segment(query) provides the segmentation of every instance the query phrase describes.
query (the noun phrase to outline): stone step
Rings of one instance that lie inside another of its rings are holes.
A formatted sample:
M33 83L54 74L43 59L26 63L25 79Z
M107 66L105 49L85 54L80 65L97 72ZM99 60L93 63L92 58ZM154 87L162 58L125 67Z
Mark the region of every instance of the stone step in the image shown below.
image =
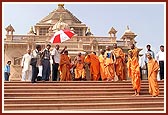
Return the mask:
M108 92L125 92L132 93L134 91L133 88L111 88L107 89L101 88L93 89L89 89L89 90L85 88L84 90L84 88L78 89L67 89L69 88L65 89L56 89L58 88L54 89L50 89L50 87L46 87L46 89L39 89L37 90L36 88L28 89L29 88L25 89L4 89L4 93L17 93L15 92L20 93L50 93L54 92L52 93L56 92L59 93L63 92L72 93L78 92L76 93L81 93L86 92L84 93L95 92L101 92L99 93ZM141 88L141 91L139 92L143 93L147 93L149 88ZM159 89L161 94L162 93L164 92L164 89L162 88Z
M101 108L97 109L78 109L74 110L76 109L66 110L52 110L51 113L76 113L74 112L79 113L87 113L85 112L89 113L87 112L96 113L119 113L117 112L121 113L121 111L124 112L124 111L127 112L135 112L137 113L138 111L145 112L151 112L152 110L152 114L154 112L160 112L164 111L164 108L162 107L146 107L142 108L114 108L116 109L108 108L109 109L104 108L100 109ZM20 112L32 113L36 112L37 113L48 113L51 111L41 110L24 110L23 112L23 110ZM18 113L18 110L8 110L9 112Z
M139 103L135 102L129 102L131 103L126 102L126 103L121 102L119 103L88 103L72 104L68 104L70 103L66 104L65 103L63 104L5 104L4 108L6 109L4 110L69 110L74 109L72 110L83 109L100 109L104 108L108 109L123 108L142 108L147 107L145 108L151 107L149 108L153 107L151 108L158 107L163 107L164 103L162 102L137 102Z
M149 97L145 97L135 96L131 96L126 98L125 97L117 98L67 98L69 97L65 98L60 98L56 99L50 98L41 98L37 99L39 98L33 99L35 98L31 99L4 99L4 104L14 104L12 103L19 104L24 104L22 103L27 104L62 104L66 103L65 104L69 103L73 104L71 103L113 103L126 102L130 103L131 102L154 102L152 101L159 102L164 102L164 98L162 97L155 97L157 98Z
M150 111L154 111L152 112L157 111L164 111L164 108L162 107L150 107L152 108L148 107L143 107L145 108L120 108L110 109L112 108L106 109L107 108L101 109L82 109L74 110L70 110L70 112L74 112L72 111L77 112L86 112L87 111L99 113L99 112L103 113L101 112L108 113L108 111L115 111L113 112L117 111L115 112L120 111L131 111L129 112L134 111L144 111L142 112L147 111L147 112ZM68 111L66 110L62 111L64 112ZM57 112L59 111L58 109Z
M132 99L132 95L119 95L121 96L116 95L110 96L112 95L95 95L97 96L93 95L75 95L77 96L72 95L68 95L60 96L62 95L56 96L52 95L48 96L44 96L38 95L40 96L34 96L28 97L24 96L26 97L20 96L9 96L4 98L7 99L62 99L73 98L77 99L78 98L82 99L85 98L94 98L92 99L97 98L121 98L125 97L126 98L130 98L131 97ZM150 95L149 94L145 95L140 95L139 97L146 98L149 97L147 98L152 98L150 97L154 98ZM159 95L159 97L164 98L164 95Z
M110 88L132 88L132 84L118 84L120 85L109 84L93 85L95 84L89 85L78 85L80 84L76 85L64 85L56 84L58 85L53 84L49 85L41 84L33 84L29 83L31 84L14 85L12 85L4 86L4 89L33 89L31 88L43 89L47 88L54 89L68 89L66 88L71 89L82 89L80 88L90 89L105 88L103 89ZM149 85L147 84L143 85L142 83L141 85L141 89L144 88L149 88ZM159 85L159 88L164 88L165 86L163 85Z
M76 82L78 81L61 82L53 82L48 81L44 82L39 82L35 83L27 82L5 82L4 87L7 86L110 86L108 85L113 86L123 86L121 85L127 86L132 85L130 80L128 83L128 81L116 82L106 82L100 81L96 82L92 81L88 82L90 81L82 81ZM147 86L149 85L148 82L143 82L142 81L141 86ZM159 86L163 87L164 86L164 82L162 81L163 82L158 82Z
M75 85L83 86L88 85L90 86L95 85L132 85L132 83L130 82L126 83L128 82L97 82L99 83L92 82L88 83L90 82L66 82L68 83L62 82L51 82L45 81L47 82L40 82L40 81L35 83L27 82L19 82L13 83L9 82L4 84L4 86L14 85L16 86L20 86L24 84L25 85L35 85L44 86L42 85L47 86L56 86L60 85L60 86ZM140 83L143 85L149 85L149 83L147 82L145 83ZM165 84L161 82L157 83L160 85L164 85Z
M124 85L124 88L123 85L116 85L110 86L112 85L100 86L78 86L80 85L76 86L77 85L73 86L67 86L69 87L65 86L61 86L57 85L49 86L50 89L68 89L66 88L71 89L114 89L116 88L121 89L119 88L125 89L129 89L131 88L132 90L132 86L131 84L129 85ZM48 87L46 86L38 86L34 87L36 86L32 85L27 86L29 85L16 86L12 85L14 86L10 85L12 86L5 86L4 89L45 89ZM149 88L149 85L141 85L141 89L145 88ZM158 87L162 89L164 86L162 85L158 85L160 86Z
M97 83L95 84L100 83L112 83L110 82L117 83L131 83L131 80L125 80L121 81L46 81L44 82L53 83ZM3 83L30 83L30 81L6 81ZM141 80L141 83L148 83L148 80ZM162 83L167 82L163 80L159 80L161 81L158 81L158 83ZM41 82L43 81L39 81L37 82Z
M141 89L140 96L131 96L135 93L132 87L131 81L117 81L113 82L95 81L80 81L58 82L51 82L51 81L35 83L27 82L13 81L15 82L4 82L4 111L11 111L28 110L30 111L34 110L39 111L47 110L66 111L99 111L164 111L164 99L165 101L164 90L165 90L164 81L158 81L160 92L159 97L152 97L149 93L149 85L147 80L143 80L141 83Z
M134 91L129 91L131 92L126 91L118 92L113 92L109 91L111 92L107 92L101 91L103 92L59 92L45 93L47 92L43 93L35 93L37 92L31 93L27 92L19 93L18 92L12 93L6 93L5 92L4 97L22 97L20 96L25 97L29 97L33 96L34 97L39 96L37 97L41 96L45 97L46 96L50 97L50 96L54 97L52 96L73 96L71 95L76 96L98 96L98 95L102 96L106 95L107 96L113 96L120 95L124 96L129 95L133 95L134 93ZM140 95L149 95L148 91L143 91L145 92L140 92ZM160 95L164 95L163 93L165 92L161 91L160 94Z

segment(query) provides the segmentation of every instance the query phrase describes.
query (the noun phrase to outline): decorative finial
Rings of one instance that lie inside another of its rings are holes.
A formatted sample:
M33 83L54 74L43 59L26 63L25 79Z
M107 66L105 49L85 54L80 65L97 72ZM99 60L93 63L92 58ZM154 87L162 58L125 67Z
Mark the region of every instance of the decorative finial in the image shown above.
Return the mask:
M86 36L91 36L92 34L90 30L90 27L88 27L88 32L87 30Z
M129 30L129 26L127 24L127 30Z
M31 26L30 31L33 31L33 26Z
M90 27L88 27L88 32L90 32Z
M64 4L58 4L58 6L64 7Z
M27 33L30 34L34 35L35 34L33 30L33 26L31 26L30 29L31 30Z

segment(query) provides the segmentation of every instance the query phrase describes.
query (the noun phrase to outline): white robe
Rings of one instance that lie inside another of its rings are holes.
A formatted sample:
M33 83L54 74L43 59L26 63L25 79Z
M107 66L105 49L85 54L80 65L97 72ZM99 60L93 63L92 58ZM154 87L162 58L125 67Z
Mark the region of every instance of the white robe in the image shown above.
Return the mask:
M30 81L32 76L32 66L30 64L31 58L31 54L30 56L28 53L24 55L23 56L21 64L22 68L23 66L22 73L22 81L25 81L27 78L25 77L28 77L29 82Z
M37 76L41 76L42 78L42 65L40 65L39 67L38 65L39 71L39 72Z
M31 68L30 62L31 60L31 55L29 55L28 53L24 55L22 59L21 66L23 66L22 72L25 71L32 69Z

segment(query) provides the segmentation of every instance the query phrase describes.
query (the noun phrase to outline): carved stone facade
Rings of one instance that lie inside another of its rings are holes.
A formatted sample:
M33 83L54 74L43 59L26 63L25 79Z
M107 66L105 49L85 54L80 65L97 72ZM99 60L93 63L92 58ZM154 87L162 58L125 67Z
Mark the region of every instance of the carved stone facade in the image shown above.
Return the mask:
M42 46L42 48L46 48L45 47L49 42L49 40L55 31L59 31L61 29L67 29L67 28L72 30L77 34L71 39L66 41L66 42L59 44L61 49L65 46L69 47L68 48L69 53L72 58L77 55L78 52L88 52L95 51L99 56L99 51L100 49L104 49L107 45L111 47L111 50L114 43L117 43L119 48L120 46L126 54L128 50L131 47L129 46L130 42L132 42L136 43L134 39L137 36L127 28L127 29L123 36L119 39L117 39L116 35L117 31L112 27L110 31L109 32L110 36L108 37L103 37L95 36L90 32L90 28L89 28L84 24L69 11L65 9L63 4L59 4L57 9L56 9L50 13L35 25L33 31L33 27L31 27L30 31L25 35L15 35L12 33L16 30L10 25L6 28L7 34L6 33L6 38L4 40L4 51L5 55L4 59L5 63L9 60L13 61L12 62L11 67L11 80L20 80L21 76L21 68L20 64L22 57L26 52L27 48L31 48L33 50L37 44L43 45ZM51 44L52 46L51 50L55 45L56 44Z

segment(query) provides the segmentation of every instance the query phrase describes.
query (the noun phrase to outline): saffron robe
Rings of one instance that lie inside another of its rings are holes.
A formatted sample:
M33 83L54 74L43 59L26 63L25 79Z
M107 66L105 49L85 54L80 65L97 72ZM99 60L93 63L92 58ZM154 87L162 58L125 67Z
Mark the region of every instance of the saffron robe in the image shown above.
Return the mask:
M157 77L159 66L158 62L154 59L152 59L148 61L148 74L149 88L149 93L153 96L158 96L159 94L159 88L157 80Z
M131 79L131 80L133 87L134 90L137 90L137 92L140 92L141 84L140 73L140 69L138 61L136 57L132 57L131 59L129 56L127 64L128 70L128 77L132 78Z
M100 67L100 72L101 78L103 81L107 80L107 77L105 75L105 60L104 55L101 54L99 57Z
M100 77L100 63L98 57L99 56L94 55L96 54L91 53L89 54L85 57L85 58L84 62L87 63L91 64L90 65L90 68L91 80L96 81L98 81Z
M127 52L132 51L133 55L134 58L135 56L138 60L139 54L138 48L135 47L134 49L131 49Z
M115 58L114 62L115 66L116 75L118 76L120 80L123 80L125 78L124 75L124 54L121 48L117 48L113 50L113 54Z
M75 72L75 79L79 79L81 76L83 80L85 78L85 74L84 65L85 64L77 62L76 67L74 70Z
M114 80L115 75L114 62L112 58L112 54L111 51L106 51L105 54L105 76L106 76L108 81L110 81Z
M70 70L72 66L70 62L70 57L68 55L62 54L60 56L60 81L71 81L71 75Z

